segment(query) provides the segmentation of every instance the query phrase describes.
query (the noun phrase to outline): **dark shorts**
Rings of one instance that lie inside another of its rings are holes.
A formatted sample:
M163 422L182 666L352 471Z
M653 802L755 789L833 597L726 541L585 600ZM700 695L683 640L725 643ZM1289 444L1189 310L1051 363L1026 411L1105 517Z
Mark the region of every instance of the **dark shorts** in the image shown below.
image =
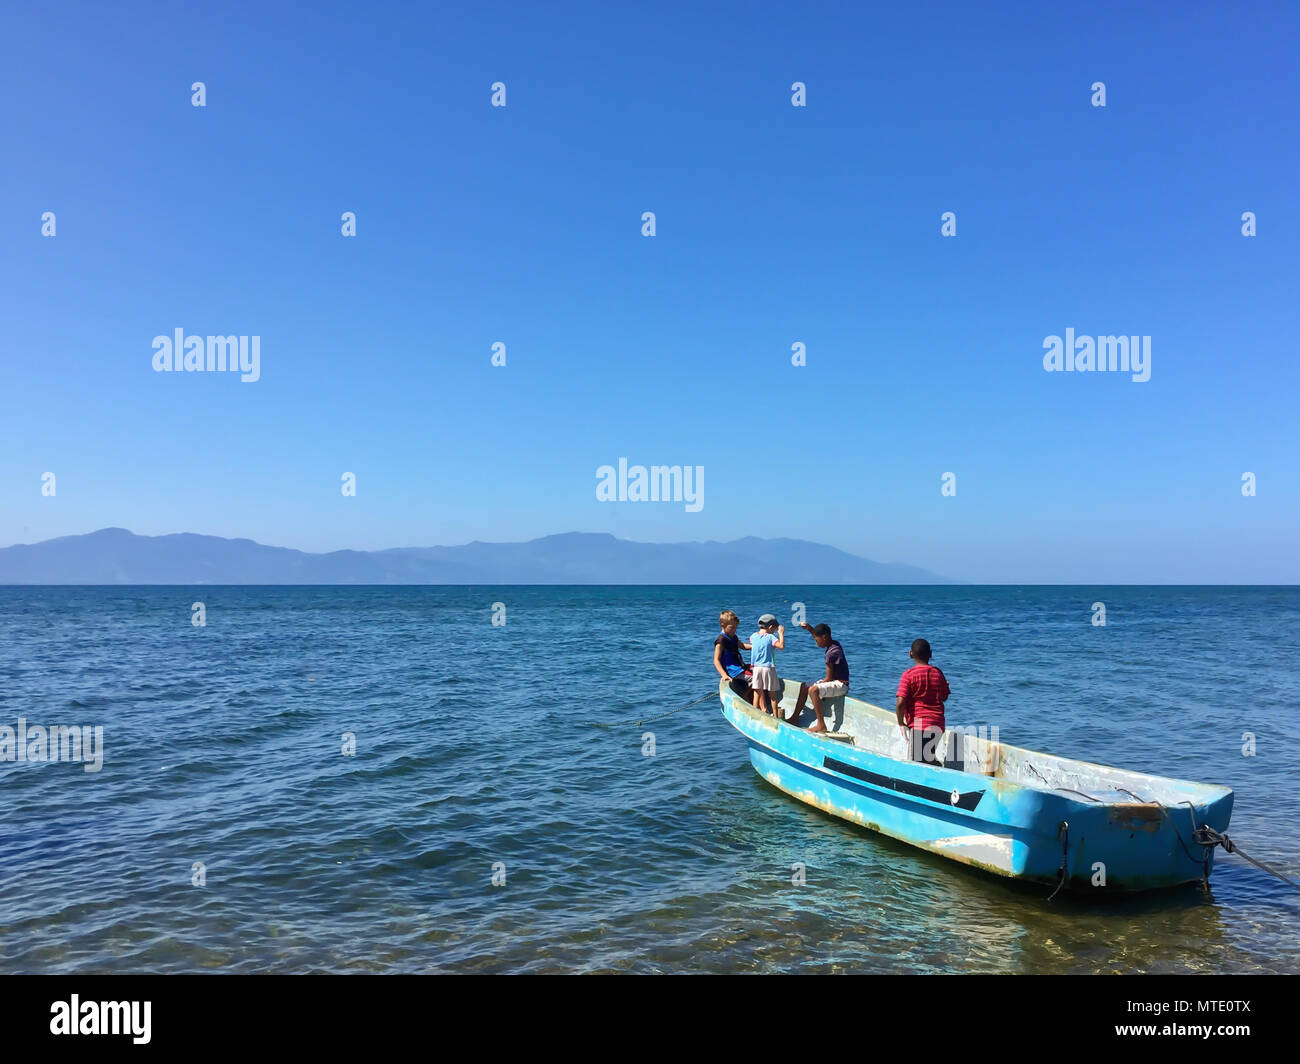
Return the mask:
M943 729L935 728L928 728L918 729L909 729L909 757L911 761L939 765L943 762L938 759L937 749L943 735Z

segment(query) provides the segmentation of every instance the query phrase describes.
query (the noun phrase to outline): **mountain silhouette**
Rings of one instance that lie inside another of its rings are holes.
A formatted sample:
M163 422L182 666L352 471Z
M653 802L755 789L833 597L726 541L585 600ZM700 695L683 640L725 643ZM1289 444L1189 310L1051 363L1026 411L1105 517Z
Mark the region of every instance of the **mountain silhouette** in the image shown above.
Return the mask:
M472 542L464 545L363 551L344 550L318 554L260 544L254 541L188 533L141 537L119 527L0 549L0 584L785 584L929 584L953 582L914 566L877 562L806 540L746 538L725 542L644 543L620 539L608 533L564 533L518 543Z

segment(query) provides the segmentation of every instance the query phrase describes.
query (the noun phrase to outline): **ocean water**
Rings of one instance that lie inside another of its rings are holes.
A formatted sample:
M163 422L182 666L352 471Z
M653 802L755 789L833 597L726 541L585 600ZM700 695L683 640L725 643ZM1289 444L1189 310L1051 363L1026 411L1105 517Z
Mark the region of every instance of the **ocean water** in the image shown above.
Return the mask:
M831 818L777 792L757 776L715 699L649 723L715 687L710 657L720 608L736 609L746 636L762 611L789 619L795 601L832 627L848 653L855 695L889 706L912 637L927 636L952 685L951 722L996 724L1004 740L1069 756L1234 787L1233 837L1252 855L1300 880L1300 755L1293 728L1300 696L1300 588L671 587L47 588L0 588L0 724L103 726L104 765L0 763L0 972L833 972L1300 972L1300 895L1237 857L1219 854L1209 895L1196 886L1102 905L1008 884ZM806 633L790 631L782 675L820 677L822 656ZM193 602L205 603L206 627L191 625ZM1106 627L1092 625L1096 601L1106 604ZM806 885L792 885L794 863L805 866ZM1255 756L1242 755L1245 732L1255 736ZM504 603L504 625L493 625L493 603Z

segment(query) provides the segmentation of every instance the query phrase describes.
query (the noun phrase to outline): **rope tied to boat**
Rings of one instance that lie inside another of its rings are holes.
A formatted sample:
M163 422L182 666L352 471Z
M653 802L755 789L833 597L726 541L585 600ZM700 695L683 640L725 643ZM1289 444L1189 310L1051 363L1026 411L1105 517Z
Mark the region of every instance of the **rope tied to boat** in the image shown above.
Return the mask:
M1239 847L1226 833L1220 833L1206 825L1202 825L1196 828L1193 837L1196 842L1205 848L1208 861L1208 854L1216 846L1222 846L1227 853L1235 853L1253 865L1281 880L1295 890L1300 891L1300 885L1282 873L1253 858Z
M714 690L705 695L665 713L646 718L611 722L605 721L591 721L583 722L591 726L609 728L627 726L640 726L665 719L694 706L718 697L718 692Z
M1202 847L1203 884L1208 890L1209 882L1209 858L1215 846L1222 846L1227 853L1236 854L1267 873L1276 877L1299 892L1300 885L1282 873L1253 858L1243 850L1225 833L1220 833L1206 824L1197 824L1194 804L1186 799L1177 804L1188 805L1193 828L1192 837L1193 843ZM1124 788L1118 788L1143 804L1155 805L1169 823L1189 860L1195 861L1163 802L1148 801Z
M1210 856L1215 846L1222 846L1227 853L1236 853L1253 865L1276 877L1299 892L1300 885L1295 882L1282 873L1251 857L1244 851L1225 833L1220 833L1206 824L1198 825L1196 821L1195 808L1190 801L1184 800L1180 803L1188 806L1193 826L1193 842L1202 846L1203 860L1203 883L1208 891L1209 864Z

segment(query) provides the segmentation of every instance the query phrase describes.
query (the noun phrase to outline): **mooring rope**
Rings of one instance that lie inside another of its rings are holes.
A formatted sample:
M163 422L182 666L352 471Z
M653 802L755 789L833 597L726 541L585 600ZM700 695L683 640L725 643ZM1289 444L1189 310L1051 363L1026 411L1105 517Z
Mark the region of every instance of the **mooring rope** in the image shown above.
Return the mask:
M662 720L672 716L686 709L718 697L718 693L716 690L665 713L647 718L611 722L603 721L591 721L583 722L591 726L600 727L642 726L641 725Z
M1253 865L1281 880L1299 892L1300 885L1282 873L1253 858L1243 850L1225 833L1219 833L1206 824L1198 826L1193 803L1189 799L1177 803L1188 805L1193 828L1192 841L1203 848L1202 860L1203 880L1208 888L1208 875L1209 855L1215 846L1222 846L1228 854L1236 853ZM1155 805L1167 819L1187 857L1195 863L1196 859L1192 855L1164 805L1157 801L1148 801L1124 788L1117 788L1144 804Z
M1189 801L1184 800L1181 804L1187 804L1190 810L1194 827L1193 837L1196 842L1206 848L1206 854L1217 845L1222 846L1227 853L1236 853L1253 865L1276 877L1299 892L1300 885L1282 873L1277 871L1261 861L1254 859L1248 854L1225 833L1220 833L1206 825L1196 826L1194 807Z

